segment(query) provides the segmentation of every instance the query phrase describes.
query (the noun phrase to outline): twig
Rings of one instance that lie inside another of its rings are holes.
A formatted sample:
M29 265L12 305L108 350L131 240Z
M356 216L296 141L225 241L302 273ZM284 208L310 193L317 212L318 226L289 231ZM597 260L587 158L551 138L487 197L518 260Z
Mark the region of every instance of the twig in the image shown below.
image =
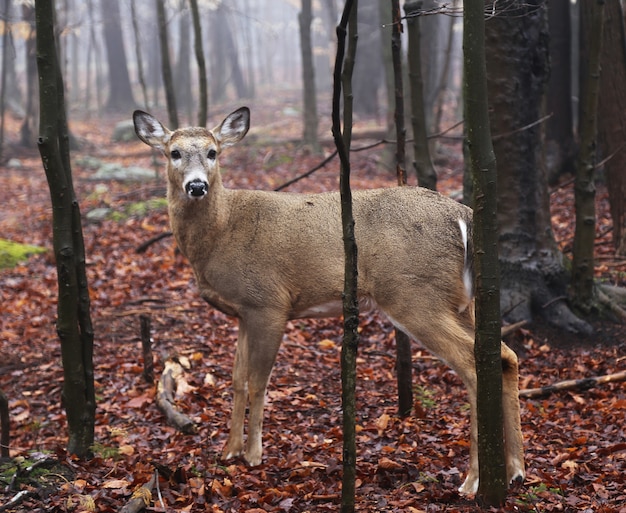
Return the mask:
M9 458L10 456L9 450L10 436L10 422L8 400L4 392L0 390L0 428L1 432L0 437L0 456L4 458Z
M151 385L154 381L154 375L153 356L151 344L151 327L150 316L145 314L140 314L140 326L142 346L143 362L144 363L143 374L145 381Z
M579 390L583 391L605 383L626 381L626 371L622 371L616 373L600 376L559 382L555 384L538 388L522 390L518 393L520 397L531 398L535 398L545 396L557 392L567 390Z
M25 500L30 497L35 496L34 492L27 490L22 490L12 497L8 502L3 505L0 505L0 512L5 511L18 505Z
M148 247L157 242L172 235L173 235L171 231L167 231L160 234L154 237L153 237L136 248L135 252L139 254L144 253L148 248Z

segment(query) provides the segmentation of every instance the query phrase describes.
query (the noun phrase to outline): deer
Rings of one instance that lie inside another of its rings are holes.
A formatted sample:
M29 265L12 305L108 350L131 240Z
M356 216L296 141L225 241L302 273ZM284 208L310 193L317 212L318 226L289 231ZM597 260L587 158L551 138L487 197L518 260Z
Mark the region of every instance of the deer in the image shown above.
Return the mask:
M137 138L163 154L167 162L167 199L170 224L177 245L192 267L200 296L212 307L237 319L239 328L232 373L233 400L229 435L220 457L225 460L242 456L249 466L262 464L262 433L266 390L288 320L312 317L336 317L341 315L344 272L344 252L339 191L309 194L226 188L223 184L218 159L223 150L242 140L250 128L250 109L241 106L211 130L200 126L169 130L153 116L137 109L132 115ZM455 371L468 391L470 410L470 438L469 471L459 491L467 496L477 493L479 481L476 410L476 375L474 355L474 315L472 227L472 209L426 188L404 186L353 191L354 234L358 250L358 294L360 306L379 308L396 328L418 341ZM502 343L504 438L508 482L523 481L525 475L518 386L518 360L515 352ZM244 443L244 420L249 404L248 435Z

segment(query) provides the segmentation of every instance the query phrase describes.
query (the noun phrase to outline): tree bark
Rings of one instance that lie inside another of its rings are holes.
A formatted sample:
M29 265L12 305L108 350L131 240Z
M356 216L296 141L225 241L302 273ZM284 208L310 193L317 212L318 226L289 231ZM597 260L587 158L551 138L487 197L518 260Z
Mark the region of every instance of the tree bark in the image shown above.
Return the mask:
M570 331L590 333L591 327L572 313L566 301L568 280L561 253L558 249L552 232L547 181L540 157L542 145L542 125L535 122L542 117L541 106L548 73L548 40L546 8L543 0L529 0L521 4L515 0L505 0L497 3L495 16L490 17L485 27L486 39L487 79L489 95L491 131L495 134L493 143L498 167L498 182L507 185L498 190L498 211L501 279L501 312L510 323L532 318L534 314L541 314L551 323Z
M436 191L437 183L437 176L433 166L429 149L424 97L421 56L421 44L420 21L417 15L421 10L422 0L412 0L405 3L404 7L407 17L408 39L408 60L410 87L411 109L413 135L414 165L418 180L418 185Z
M497 182L496 159L492 144L489 120L485 55L484 0L465 0L463 29L465 120L474 190L474 220L473 231L476 297L476 335L474 352L477 378L477 399L479 478L478 499L488 506L500 506L505 499L507 487L503 433L501 343L500 334L500 317L497 206Z
M121 112L131 110L135 105L128 70L126 55L121 27L121 20L118 0L101 0L101 9L103 20L103 32L105 41L109 74L109 97L106 106L108 110Z
M176 97L169 55L169 39L164 0L155 0L159 30L159 35L161 62L161 68L165 92L169 123L169 127L173 130L179 127L178 113L176 101Z
M352 89L351 85L357 41L357 1L347 0L337 32L338 43L333 78L332 123L332 131L341 163L340 178L341 212L344 244L345 264L343 299L344 329L341 356L343 425L343 467L341 509L341 513L351 513L355 511L356 465L356 363L359 338L358 334L359 312L357 290L357 249L354 233L354 220L352 210L352 197L350 185L350 164L349 155L352 121ZM341 131L341 109L342 87L343 86L343 120L344 132ZM349 25L349 41L347 55L345 41Z
M199 100L200 106L198 112L198 126L206 127L208 115L208 95L207 74L202 41L202 32L199 12L197 0L190 0L190 4L191 8L194 31L194 49L198 68L199 90Z
M600 67L603 33L604 0L584 0L581 5L581 55L585 56L580 82L581 92L579 122L580 147L577 161L574 191L575 195L576 223L573 247L573 258L571 280L571 299L576 308L588 315L594 308L594 268L595 218L595 174L598 116L598 99L600 84Z
M559 177L567 173L574 173L575 145L573 127L572 96L571 39L570 0L548 0L548 13L550 37L549 47L550 55L550 75L547 88L546 101L547 114L551 115L546 124L545 159L549 182L555 184Z
M313 151L320 152L320 147L317 131L318 127L318 122L316 100L315 75L311 37L311 24L313 19L312 12L312 4L311 0L302 0L302 9L298 16L300 29L300 38L302 62L304 131L303 132L303 143L312 147Z
M626 167L626 98L624 94L624 84L626 84L626 35L624 25L624 12L619 2L607 1L604 8L605 12L604 41L602 47L602 59L601 63L602 77L600 84L598 123L600 149L604 158L608 159L604 165L613 223L613 242L618 256L626 257L626 175L624 171Z
M37 0L35 4L37 33L37 62L39 73L41 113L38 145L51 194L53 221L53 243L56 260L58 286L57 331L61 344L64 378L62 397L67 416L69 431L68 452L83 458L88 455L94 439L95 411L95 398L93 368L93 332L89 310L90 302L85 267L84 246L79 206L73 188L69 154L68 135L62 79L56 51L54 32L54 2L49 0Z

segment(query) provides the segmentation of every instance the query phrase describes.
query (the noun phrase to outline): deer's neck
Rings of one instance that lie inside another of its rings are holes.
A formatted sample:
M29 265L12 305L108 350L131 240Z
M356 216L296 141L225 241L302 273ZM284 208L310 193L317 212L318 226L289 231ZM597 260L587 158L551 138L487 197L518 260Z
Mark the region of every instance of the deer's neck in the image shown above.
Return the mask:
M219 183L211 185L207 195L199 199L190 198L185 194L177 191L175 192L171 186L168 190L168 199L170 222L172 230L180 249L191 262L195 261L194 255L199 252L207 256L211 251L227 225L230 210L229 203L229 192Z

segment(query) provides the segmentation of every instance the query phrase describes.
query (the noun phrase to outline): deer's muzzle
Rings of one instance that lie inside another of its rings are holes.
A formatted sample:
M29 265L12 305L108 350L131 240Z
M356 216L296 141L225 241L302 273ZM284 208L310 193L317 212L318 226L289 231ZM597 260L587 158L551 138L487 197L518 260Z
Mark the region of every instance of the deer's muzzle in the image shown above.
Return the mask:
M203 196L207 194L208 190L208 183L202 180L198 179L194 179L185 185L185 189L188 195L192 197L198 198Z

